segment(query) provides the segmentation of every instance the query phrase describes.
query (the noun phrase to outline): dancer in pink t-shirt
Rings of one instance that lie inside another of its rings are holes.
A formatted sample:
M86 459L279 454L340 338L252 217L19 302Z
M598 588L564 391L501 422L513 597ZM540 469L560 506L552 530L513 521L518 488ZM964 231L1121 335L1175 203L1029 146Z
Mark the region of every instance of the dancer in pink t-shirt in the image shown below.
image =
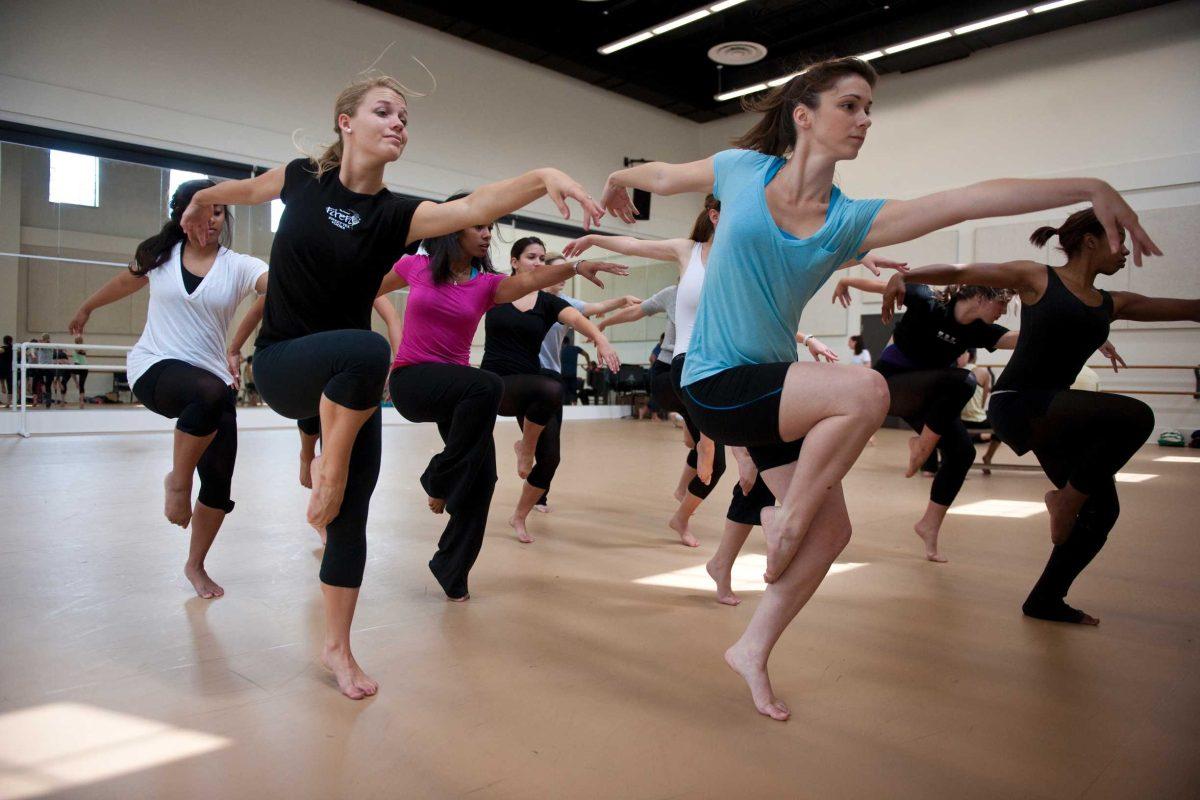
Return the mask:
M499 376L468 365L471 341L484 314L495 305L512 301L577 274L599 284L595 273L628 274L627 268L606 262L583 261L512 276L497 274L488 257L492 226L478 226L423 242L427 255L405 256L398 261L381 286L380 294L409 286L403 333L389 381L390 395L398 412L412 422L435 422L446 448L431 459L420 479L433 514L449 513L449 518L429 567L450 600L461 601L469 598L467 577L480 549L497 474L493 430L503 391Z

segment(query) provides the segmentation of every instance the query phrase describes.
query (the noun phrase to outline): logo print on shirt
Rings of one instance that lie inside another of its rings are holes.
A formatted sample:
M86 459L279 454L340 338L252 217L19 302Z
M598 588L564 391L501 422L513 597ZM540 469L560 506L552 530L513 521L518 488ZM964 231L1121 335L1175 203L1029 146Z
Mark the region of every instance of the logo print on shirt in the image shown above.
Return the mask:
M336 227L343 230L348 230L358 225L361 221L361 217L356 212L330 207L326 207L326 212L330 222Z

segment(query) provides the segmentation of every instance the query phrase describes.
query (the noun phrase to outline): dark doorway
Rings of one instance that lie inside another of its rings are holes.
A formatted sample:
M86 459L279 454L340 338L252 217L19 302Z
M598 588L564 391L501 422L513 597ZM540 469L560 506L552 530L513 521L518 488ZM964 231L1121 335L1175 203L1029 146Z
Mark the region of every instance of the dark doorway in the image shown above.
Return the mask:
M893 326L903 315L898 313L894 318L892 326L885 325L882 321L880 314L863 314L861 318L862 334L866 349L870 352L873 361L878 359L891 339ZM883 423L883 427L902 429L908 429L906 423L898 417L888 416Z

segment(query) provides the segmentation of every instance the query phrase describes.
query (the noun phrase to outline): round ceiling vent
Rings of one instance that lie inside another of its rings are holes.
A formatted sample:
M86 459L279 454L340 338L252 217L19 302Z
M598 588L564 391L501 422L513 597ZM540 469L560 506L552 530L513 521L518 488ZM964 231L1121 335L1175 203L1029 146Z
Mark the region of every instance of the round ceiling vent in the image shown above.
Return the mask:
M744 65L754 63L764 58L767 53L767 48L759 43L748 41L732 41L716 45L709 49L708 56L714 62L725 65Z

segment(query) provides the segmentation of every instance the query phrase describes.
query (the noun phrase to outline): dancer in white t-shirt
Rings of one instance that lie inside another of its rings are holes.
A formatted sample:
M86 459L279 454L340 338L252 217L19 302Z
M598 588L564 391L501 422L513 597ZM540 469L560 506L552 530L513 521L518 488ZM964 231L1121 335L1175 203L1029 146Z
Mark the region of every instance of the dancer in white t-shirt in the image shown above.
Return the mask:
M69 324L70 332L80 337L92 312L149 286L150 298L145 329L127 359L127 373L135 395L150 410L177 421L174 436L173 464L165 479L165 517L176 525L193 528L185 573L200 598L222 597L223 589L205 573L204 561L225 517L235 507L229 495L237 448L235 389L239 379L240 349L261 317L262 303L256 301L226 348L226 333L240 302L252 293L266 293L268 265L259 259L232 251L218 242L231 239L228 214L225 206L214 206L209 221L209 244L203 245L187 240L179 221L196 191L215 185L211 180L196 180L181 184L171 199L170 218L159 233L140 244L130 268L114 277L84 302ZM200 488L194 509L191 496L193 472L199 472Z

